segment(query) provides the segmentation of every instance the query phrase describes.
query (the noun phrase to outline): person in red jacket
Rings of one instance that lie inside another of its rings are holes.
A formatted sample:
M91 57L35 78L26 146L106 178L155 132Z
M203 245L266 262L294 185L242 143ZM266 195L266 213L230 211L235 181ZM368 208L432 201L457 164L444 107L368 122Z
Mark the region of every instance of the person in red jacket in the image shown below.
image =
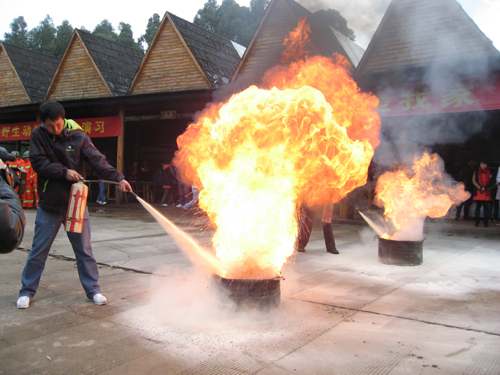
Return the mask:
M489 227L488 223L491 211L492 202L491 191L495 184L495 180L491 177L491 173L486 162L482 160L479 164L479 168L473 173L473 183L475 187L475 191L473 199L476 204L475 211L475 227L479 227L481 206L483 207L484 215L483 214L484 222L484 227Z
M29 151L23 152L23 160L24 164L23 169L27 172L26 182L26 186L24 194L22 196L23 208L34 208L35 204L34 184L35 182L35 173L31 167L31 163L29 159Z

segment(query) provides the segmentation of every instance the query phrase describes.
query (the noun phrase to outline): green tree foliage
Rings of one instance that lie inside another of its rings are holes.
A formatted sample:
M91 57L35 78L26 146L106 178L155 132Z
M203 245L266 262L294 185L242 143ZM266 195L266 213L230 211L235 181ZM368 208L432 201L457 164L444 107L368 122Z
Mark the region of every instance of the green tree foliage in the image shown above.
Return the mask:
M224 0L219 7L216 0L208 0L205 4L203 9L199 9L193 23L197 25L234 41L244 46L248 46L255 32L258 27L268 5L270 0L252 0L250 4L250 8L238 5L234 0Z
M57 31L54 44L54 56L58 57L62 57L65 51L70 40L74 30L68 20L64 20L61 25L57 26Z
M216 0L208 0L204 5L203 9L198 10L197 14L194 19L193 23L196 25L206 29L210 31L215 32L218 22L218 18L217 13L219 6Z
M120 22L119 27L119 29L120 33L119 33L117 38L117 42L137 49L141 49L138 43L135 42L133 38L133 33L131 27L131 25L126 23Z
M144 47L144 42L147 46L148 49L158 29L161 22L160 16L156 13L150 18L149 18L145 33L138 39L138 43L142 49L146 49Z
M53 23L52 19L48 14L45 19L40 22L39 26L32 29L28 32L28 48L33 51L47 54L54 55L55 45L55 39L57 30Z
M356 37L354 31L348 27L347 21L340 13L340 12L334 9L329 9L325 10L321 10L313 13L312 18L313 22L321 22L327 24L331 26L347 37L351 40L354 41Z
M28 36L27 24L23 16L18 16L20 17L15 18L10 25L11 33L4 33L4 41L11 44L22 47L28 48L28 39L27 34Z
M105 19L99 23L94 29L91 34L113 41L117 41L118 37L110 21L106 19Z

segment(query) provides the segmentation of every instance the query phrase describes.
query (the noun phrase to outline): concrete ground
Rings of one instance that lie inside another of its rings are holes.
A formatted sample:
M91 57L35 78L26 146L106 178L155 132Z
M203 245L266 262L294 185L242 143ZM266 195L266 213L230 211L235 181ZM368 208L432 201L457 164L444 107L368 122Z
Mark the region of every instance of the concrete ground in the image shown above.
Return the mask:
M141 206L136 203L125 206L90 206L94 254L100 264L100 286L110 302L105 306L96 306L86 298L79 282L71 248L62 228L54 244L38 292L27 310L18 310L15 305L22 271L32 240L35 212L27 211L27 232L20 249L0 257L0 374L107 374L423 374L500 374L500 227L474 228L473 222L442 219L426 222L423 266L390 266L378 262L378 242L373 231L357 216L351 221L335 220L334 230L340 255L326 254L320 223L316 223L306 253L295 253L283 270L281 306L268 312L229 310L214 293L210 277L194 267L173 241ZM202 243L208 244L212 233L204 220L174 207L163 208L159 210Z

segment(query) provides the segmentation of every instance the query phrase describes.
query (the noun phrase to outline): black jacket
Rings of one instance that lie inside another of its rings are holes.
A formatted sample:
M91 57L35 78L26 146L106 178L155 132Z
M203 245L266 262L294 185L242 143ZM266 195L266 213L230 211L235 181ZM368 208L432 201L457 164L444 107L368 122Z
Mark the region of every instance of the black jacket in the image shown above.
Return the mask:
M111 166L93 144L88 136L83 132L78 124L72 120L65 120L64 130L57 136L51 135L42 124L32 132L30 140L30 159L33 169L38 175L38 193L40 198L39 205L46 211L65 211L67 208L71 186L73 182L66 180L67 169L72 169L78 172L82 177L86 177L85 163L86 161L99 177L104 179L118 182L124 178L123 174Z
M174 168L171 164L167 169L159 168L155 174L155 181L161 183L166 186L171 186L177 184L177 180L175 176L175 172Z
M16 192L0 177L0 253L8 253L18 247L23 238L26 221L22 207Z

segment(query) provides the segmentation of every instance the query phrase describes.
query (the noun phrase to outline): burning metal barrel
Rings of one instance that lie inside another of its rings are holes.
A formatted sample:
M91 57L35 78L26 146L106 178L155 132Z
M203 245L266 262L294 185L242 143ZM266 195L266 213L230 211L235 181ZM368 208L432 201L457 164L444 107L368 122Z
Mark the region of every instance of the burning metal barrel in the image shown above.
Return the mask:
M253 279L226 279L214 274L213 279L215 286L222 296L226 296L238 309L255 308L261 310L267 310L279 306L281 301L280 284L281 278L265 279L261 280Z
M420 241L401 241L386 239L377 236L379 239L379 246L378 250L379 260L382 263L390 265L409 266L417 266L423 264L423 245L424 239Z

